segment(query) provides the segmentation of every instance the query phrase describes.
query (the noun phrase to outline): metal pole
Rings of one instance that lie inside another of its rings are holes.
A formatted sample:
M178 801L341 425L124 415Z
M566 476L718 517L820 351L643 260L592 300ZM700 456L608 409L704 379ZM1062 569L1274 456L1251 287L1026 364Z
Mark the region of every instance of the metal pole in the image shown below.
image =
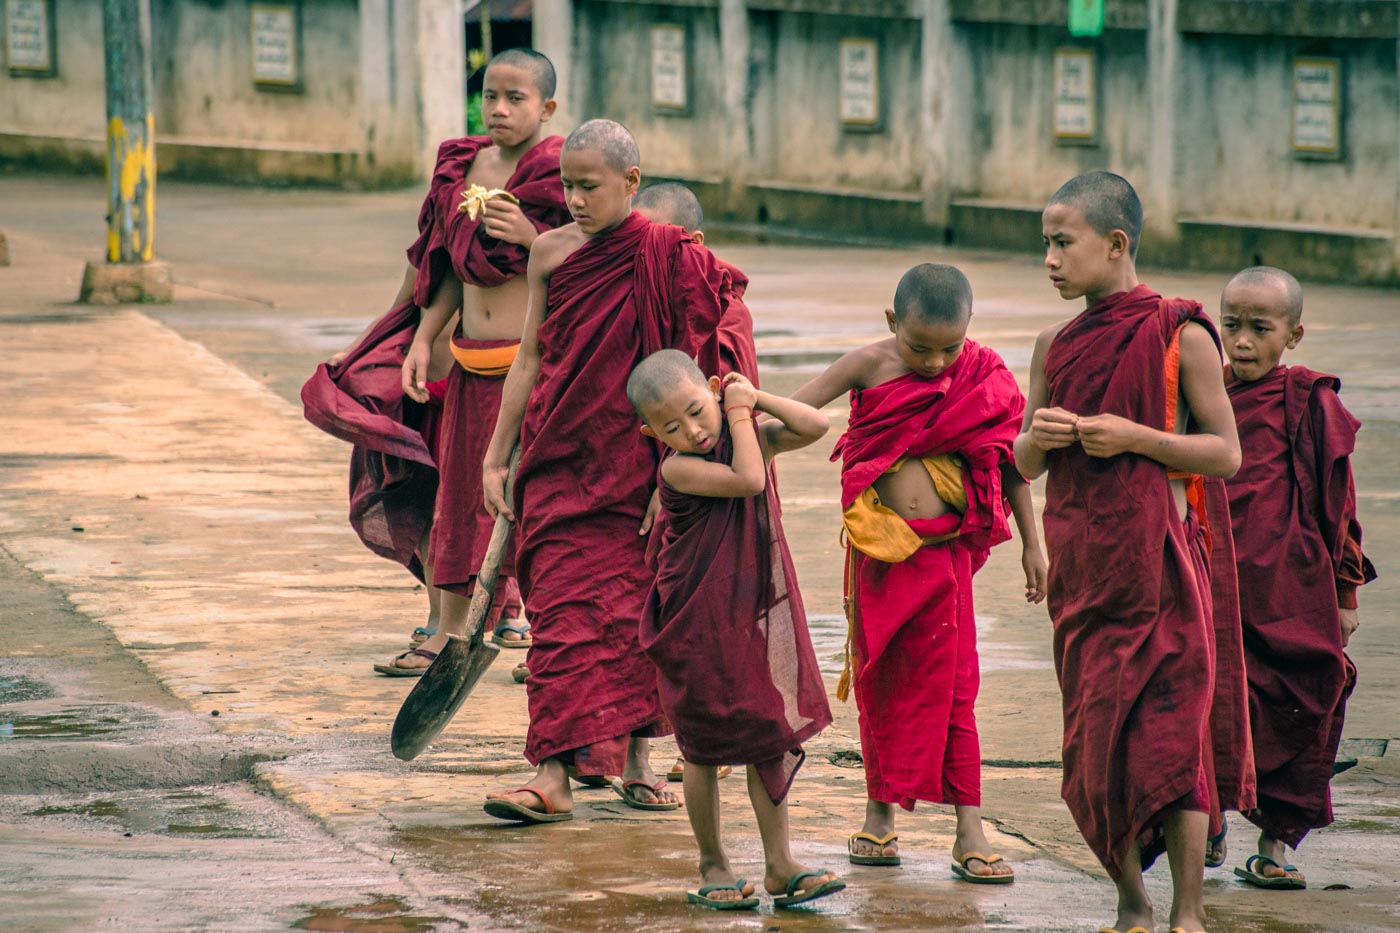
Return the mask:
M493 55L492 21L491 0L481 0L480 7L481 33L482 48L484 61L489 62Z
M154 255L155 195L156 170L152 97L151 25L149 0L103 0L107 123L108 241L108 263L138 263L151 261Z

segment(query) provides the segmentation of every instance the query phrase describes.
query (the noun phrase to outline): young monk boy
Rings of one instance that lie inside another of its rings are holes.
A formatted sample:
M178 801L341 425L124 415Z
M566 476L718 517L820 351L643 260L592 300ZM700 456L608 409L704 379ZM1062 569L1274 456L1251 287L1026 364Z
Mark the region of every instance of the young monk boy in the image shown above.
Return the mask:
M647 539L638 534L657 475L658 445L639 434L624 391L628 373L645 356L660 349L703 350L707 369L717 366L716 334L729 273L677 226L654 224L630 206L640 181L639 154L629 131L613 121L592 120L570 133L560 157L562 181L574 222L540 236L532 248L529 267L530 303L519 353L507 377L500 412L483 464L483 489L488 509L517 521L519 577L533 627L528 692L530 719L525 755L538 771L524 788L488 797L486 812L504 819L541 823L573 816L566 769L571 763L580 777L621 774L620 791L629 807L676 809L680 801L650 769L648 737L667 732L657 696L657 673L638 645L637 622L652 578L643 558ZM518 442L522 450L512 504L506 490L509 453Z
M1226 284L1221 301L1221 332L1228 361L1226 385L1237 423L1243 457L1241 469L1227 484L1237 558L1254 757L1258 780L1258 806L1244 815L1260 829L1258 849L1235 874L1254 886L1275 889L1304 889L1306 879L1285 857L1311 831L1333 821L1329 785L1342 730L1345 705L1355 683L1355 669L1344 649L1358 625L1356 588L1376 577L1362 551L1350 459L1359 424L1338 399L1338 378L1281 362L1282 355L1302 341L1303 290L1287 271L1259 266L1238 273Z
M846 355L793 396L818 408L849 392L851 404L850 424L832 456L842 456L842 502L849 555L846 585L849 618L848 670L837 693L842 699L854 680L868 793L865 825L847 841L852 864L899 865L894 806L912 811L917 800L952 804L958 817L952 871L969 883L1010 883L1015 873L988 844L980 819L980 751L974 711L979 679L971 580L993 546L1011 538L1004 507L1008 501L1020 532L1028 601L1044 599L1046 563L1039 544L1029 488L1012 463L1012 448L1025 398L997 353L965 337L972 313L971 285L958 269L927 262L911 269L902 277L885 320L894 336Z
M1028 408L1014 448L1020 472L1031 479L1048 471L1044 519L1050 566L1048 595L1064 712L1064 797L1082 833L1118 889L1115 931L1152 931L1154 911L1143 884L1141 851L1161 828L1173 878L1172 931L1205 931L1201 876L1216 782L1210 721L1217 672L1204 534L1173 471L1228 478L1241 462L1234 421L1219 373L1220 357L1212 326L1195 302L1164 299L1137 281L1134 260L1142 220L1141 205L1130 184L1109 172L1093 172L1073 178L1056 192L1041 217L1050 281L1065 300L1085 299L1085 312L1040 334L1033 354ZM1252 799L1221 800L1221 808L1244 809Z
M733 872L721 841L717 766L747 764L749 793L765 850L765 886L779 908L807 902L844 888L833 873L797 864L790 851L786 797L804 755L800 746L832 721L773 490L768 481L768 464L778 453L807 446L826 434L828 420L812 407L757 391L742 374L706 379L690 357L675 349L649 355L631 372L626 396L643 422L643 433L658 438L674 453L661 462L664 522L656 576L641 618L640 643L659 671L661 704L686 760L684 787L687 811L700 851L701 888L686 897L690 903L721 910L757 907L754 887Z
M420 217L421 235L409 252L417 271L414 299L423 308L422 319L402 364L402 391L417 402L428 402L432 346L460 307L459 322L451 340L452 365L444 393L439 458L439 481L430 547L434 583L442 592L440 629L426 642L375 669L390 675L417 676L433 661L450 634L461 634L465 629L475 575L483 559L492 524L479 497L481 457L500 402L503 380L518 348L528 297L525 271L530 247L541 232L563 224L568 217L557 169L561 138L543 136L543 128L555 111L553 67L545 57L529 49L511 49L496 55L486 69L482 108L491 136L452 140L442 145L432 186ZM498 646L521 649L529 645L528 627L519 620L519 597L513 579L499 585L490 620ZM508 554L501 571L508 577L515 572Z

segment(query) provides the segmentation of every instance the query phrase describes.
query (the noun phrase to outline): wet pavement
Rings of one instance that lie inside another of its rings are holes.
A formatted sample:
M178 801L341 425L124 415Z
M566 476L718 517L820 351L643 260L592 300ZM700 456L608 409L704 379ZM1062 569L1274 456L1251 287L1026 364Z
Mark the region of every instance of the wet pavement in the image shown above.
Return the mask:
M538 828L505 827L480 812L484 792L523 780L524 691L510 682L508 650L434 747L410 764L388 755L388 724L412 682L373 676L369 664L401 651L426 602L403 571L366 553L344 523L344 447L301 421L296 391L313 366L359 331L393 294L418 205L416 193L341 194L162 185L159 250L176 272L177 303L163 308L88 309L72 305L83 262L102 248L102 180L0 175L0 219L15 263L0 276L0 591L17 594L0 613L0 879L0 913L13 928L424 930L439 929L1092 930L1111 917L1112 892L1058 800L1059 710L1044 609L1023 604L1016 544L1000 547L977 581L985 806L994 845L1018 866L1015 886L974 889L948 875L952 814L937 806L900 819L906 864L897 870L846 866L843 842L864 809L854 708L839 707L835 726L813 743L792 799L798 857L842 871L851 887L807 912L720 915L686 907L678 893L696 882L684 814L637 814L607 791L577 791L574 822ZM1362 682L1348 712L1348 747L1359 763L1334 781L1339 822L1309 838L1297 860L1312 881L1306 893L1255 892L1218 870L1207 877L1213 931L1375 930L1400 927L1400 743L1393 719L1400 697L1400 597L1390 557L1400 544L1396 469L1400 446L1400 292L1310 286L1306 337L1295 360L1342 374L1345 401L1366 424L1355 461L1366 542L1383 578L1362 592L1362 628L1353 644ZM1034 256L726 244L714 235L717 252L748 271L765 386L790 392L837 353L881 336L882 310L904 268L930 258L954 261L970 275L977 301L972 336L997 347L1023 379L1035 333L1068 311L1045 283ZM825 442L780 461L785 519L824 668L834 682L842 640L836 470ZM757 878L763 867L740 781L725 781L727 841L742 872ZM1148 274L1150 284L1214 304L1220 278ZM1170 890L1162 867L1148 877L1163 911ZM1238 818L1232 846L1245 853L1251 836ZM656 765L669 761L673 745L657 742ZM846 412L833 407L833 441Z

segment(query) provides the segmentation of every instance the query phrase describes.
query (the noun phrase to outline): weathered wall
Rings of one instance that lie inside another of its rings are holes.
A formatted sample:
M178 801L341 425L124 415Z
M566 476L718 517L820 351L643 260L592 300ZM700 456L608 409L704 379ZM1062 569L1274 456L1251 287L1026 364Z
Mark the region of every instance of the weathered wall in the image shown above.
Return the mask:
M300 85L295 89L265 89L252 81L248 0L152 0L153 106L162 172L235 178L382 184L411 181L425 175L439 139L463 131L460 5L452 0L303 0L300 4ZM101 0L58 0L56 5L57 77L16 77L0 70L0 157L57 162L101 158L105 120Z

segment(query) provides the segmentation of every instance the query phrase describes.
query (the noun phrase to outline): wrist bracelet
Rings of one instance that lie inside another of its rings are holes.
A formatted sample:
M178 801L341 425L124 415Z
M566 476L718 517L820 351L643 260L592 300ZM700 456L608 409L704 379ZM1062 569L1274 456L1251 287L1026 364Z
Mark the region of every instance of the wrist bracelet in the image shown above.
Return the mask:
M737 420L729 422L730 427L733 428L739 424L747 422L751 423L753 419L750 417L746 417Z
M736 405L725 409L726 416L734 411L742 409L752 414L753 409L752 406Z

